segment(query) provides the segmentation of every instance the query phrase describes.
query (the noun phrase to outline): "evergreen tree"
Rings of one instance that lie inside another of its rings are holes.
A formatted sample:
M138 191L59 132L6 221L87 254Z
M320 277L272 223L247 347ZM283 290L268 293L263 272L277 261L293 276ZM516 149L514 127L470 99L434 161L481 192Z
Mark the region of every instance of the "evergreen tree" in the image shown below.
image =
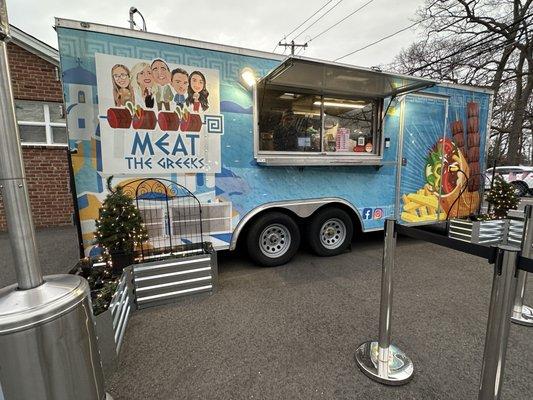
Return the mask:
M494 216L499 219L506 218L507 214L510 209L517 209L520 200L515 191L514 187L500 176L496 176L492 187L486 195L486 200L493 209Z
M105 199L101 208L99 218L96 222L96 232L95 234L96 242L109 253L119 253L132 254L136 245L140 245L144 241L148 239L148 235L146 229L143 225L140 213L133 203L133 199L124 193L122 188L118 186L113 190L110 186L111 176L108 180L108 187L110 192Z

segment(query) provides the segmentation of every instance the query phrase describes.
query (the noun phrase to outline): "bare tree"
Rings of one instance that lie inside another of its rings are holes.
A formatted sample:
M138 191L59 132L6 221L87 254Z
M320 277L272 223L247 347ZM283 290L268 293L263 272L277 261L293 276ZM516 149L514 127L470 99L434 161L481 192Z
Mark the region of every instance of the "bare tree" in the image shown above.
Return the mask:
M392 64L392 68L404 72L445 81L488 87L494 91L493 110L493 120L491 134L499 150L506 150L505 162L509 164L517 164L523 161L522 156L527 154L527 161L531 161L532 126L533 58L533 0L426 0L426 4L418 12L418 19L425 32L425 38L401 51Z

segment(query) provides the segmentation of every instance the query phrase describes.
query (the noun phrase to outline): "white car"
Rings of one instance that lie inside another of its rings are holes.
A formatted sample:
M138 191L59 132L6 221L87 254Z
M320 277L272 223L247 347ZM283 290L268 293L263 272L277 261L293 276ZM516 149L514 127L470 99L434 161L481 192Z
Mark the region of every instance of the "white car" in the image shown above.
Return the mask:
M533 166L503 166L495 168L495 175L499 175L506 181L510 183L515 187L517 195L524 196L533 191ZM486 170L485 188L490 188L493 174L493 167Z

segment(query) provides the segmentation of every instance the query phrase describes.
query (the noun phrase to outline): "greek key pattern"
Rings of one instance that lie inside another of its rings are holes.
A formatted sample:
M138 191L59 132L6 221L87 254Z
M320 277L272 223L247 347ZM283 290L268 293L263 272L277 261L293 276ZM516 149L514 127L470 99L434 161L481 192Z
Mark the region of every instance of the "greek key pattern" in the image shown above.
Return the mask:
M94 73L94 53L100 53L149 60L161 58L174 63L219 70L221 79L228 80L238 80L238 76L244 64L243 56L209 50L187 47L171 44L124 37L117 37L104 41L98 37L102 34L59 28L59 45L62 56L69 60L71 64L80 63L87 69ZM252 57L247 57L247 62L254 67L262 77L280 62ZM67 69L74 65L66 65Z
M208 133L219 134L223 134L224 121L223 116L224 115L205 115L204 117L204 121Z

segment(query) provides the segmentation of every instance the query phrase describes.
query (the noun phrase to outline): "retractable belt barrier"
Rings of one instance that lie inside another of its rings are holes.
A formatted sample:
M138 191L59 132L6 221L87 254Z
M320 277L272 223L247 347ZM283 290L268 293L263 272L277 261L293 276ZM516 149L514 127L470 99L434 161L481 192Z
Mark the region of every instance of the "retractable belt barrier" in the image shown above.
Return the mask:
M494 264L496 257L498 247L495 246L491 247L475 243L471 243L455 239L428 231L424 229L396 224L396 232L405 236L425 241L465 253L486 259L490 264ZM533 273L533 259L520 255L519 254L517 268L523 271Z
M399 224L395 224L395 230L400 234L435 244L486 259L489 263L493 264L498 250L494 247L488 247L480 244L470 243L434 233L420 228L401 225Z
M414 369L413 362L405 353L391 343L391 326L393 287L392 283L397 233L486 259L489 263L494 265L494 271L479 391L478 400L496 400L500 398L511 317L520 297L517 288L520 275L533 271L533 260L527 257L532 253L530 250L533 239L533 219L528 218L533 214L530 207L526 212L526 217L521 256L519 248L505 245L489 247L483 245L461 241L416 227L397 224L395 219L388 218L385 223L385 235L382 265L381 294L379 324L379 337L377 341L368 341L359 346L355 354L356 363L365 375L381 383L389 385L401 385L409 382L413 375Z

